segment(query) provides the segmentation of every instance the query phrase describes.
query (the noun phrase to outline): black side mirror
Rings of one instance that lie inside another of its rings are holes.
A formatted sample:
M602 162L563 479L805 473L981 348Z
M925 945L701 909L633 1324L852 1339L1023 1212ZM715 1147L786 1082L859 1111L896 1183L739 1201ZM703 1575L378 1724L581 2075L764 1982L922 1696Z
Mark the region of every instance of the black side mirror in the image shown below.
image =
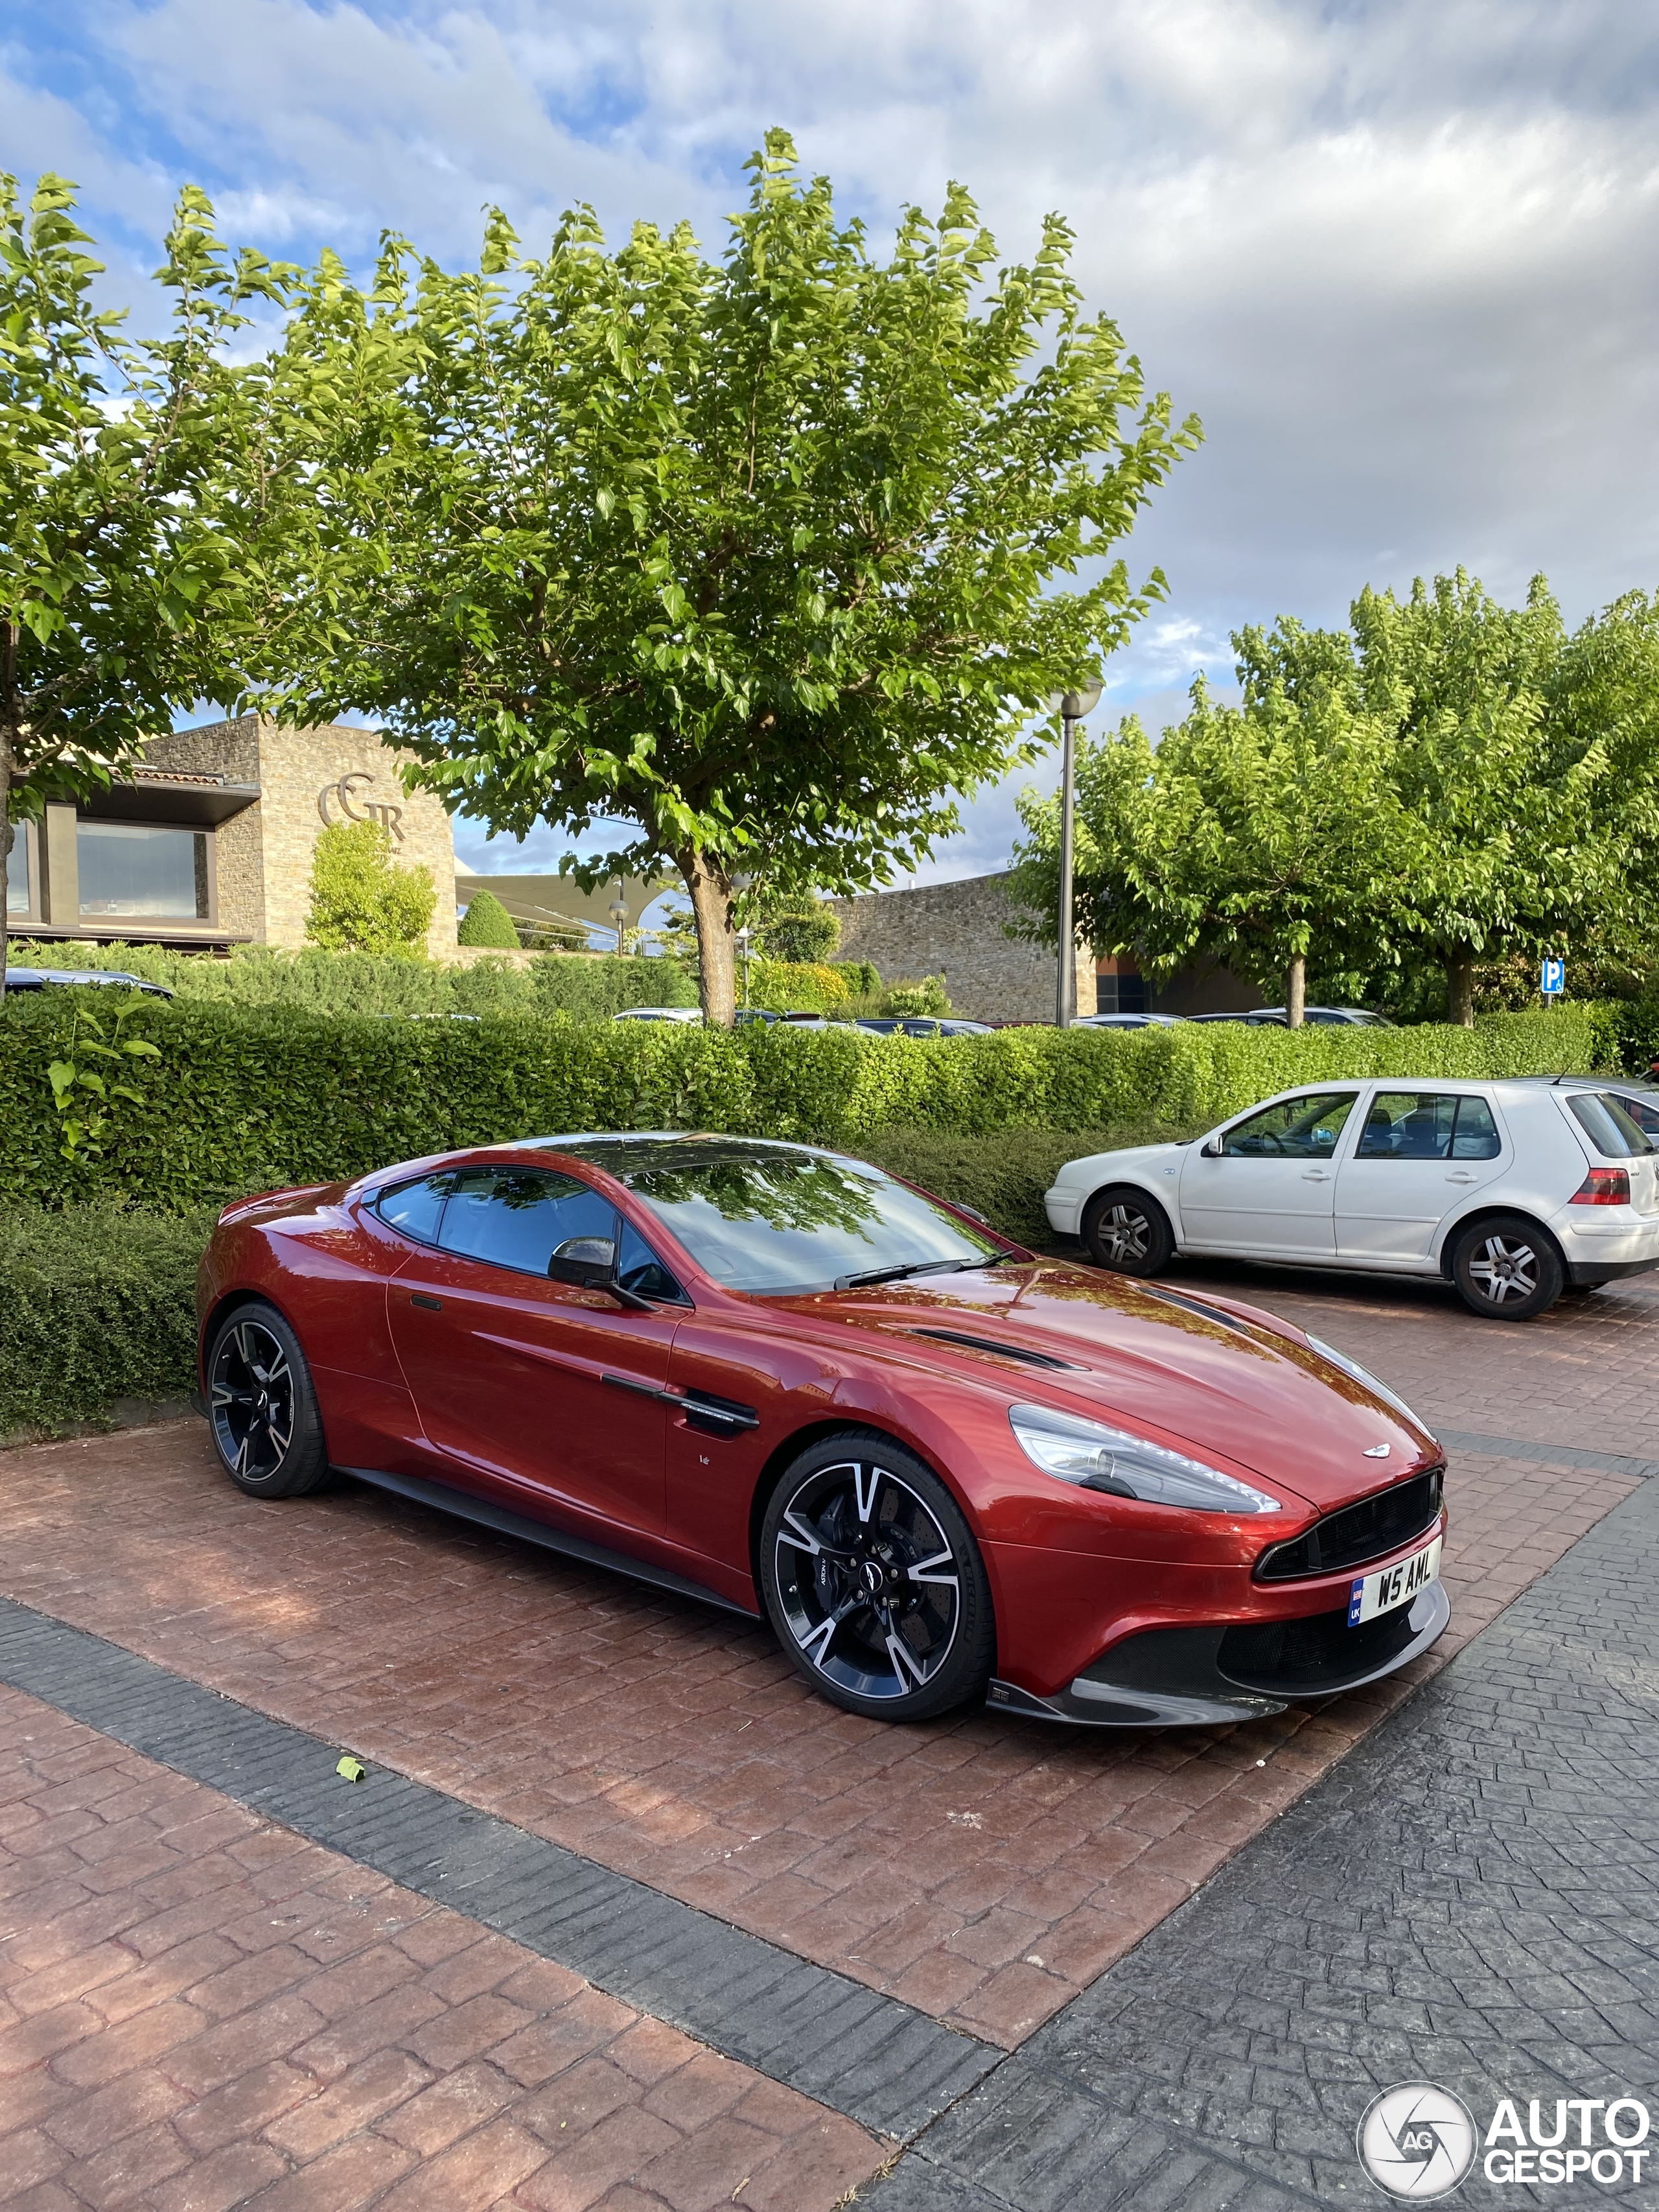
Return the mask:
M629 1311L654 1311L653 1302L623 1286L616 1279L617 1246L613 1239L589 1237L568 1239L550 1256L546 1272L550 1279L578 1287L604 1291Z

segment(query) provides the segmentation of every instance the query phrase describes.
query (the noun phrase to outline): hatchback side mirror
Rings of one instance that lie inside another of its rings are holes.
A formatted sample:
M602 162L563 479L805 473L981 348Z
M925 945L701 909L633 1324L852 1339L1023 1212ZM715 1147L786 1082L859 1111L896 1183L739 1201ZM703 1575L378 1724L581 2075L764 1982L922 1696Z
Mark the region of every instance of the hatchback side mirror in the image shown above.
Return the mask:
M1222 1157L1222 1146L1219 1138L1211 1138L1200 1147L1200 1156L1208 1158Z

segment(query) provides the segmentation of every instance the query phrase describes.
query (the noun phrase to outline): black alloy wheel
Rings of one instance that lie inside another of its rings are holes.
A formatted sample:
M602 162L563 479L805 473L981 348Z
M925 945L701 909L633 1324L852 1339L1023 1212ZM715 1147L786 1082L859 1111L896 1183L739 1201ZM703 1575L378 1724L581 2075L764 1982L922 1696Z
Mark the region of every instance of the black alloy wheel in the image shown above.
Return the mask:
M1162 1271L1174 1255L1174 1237L1166 1212L1156 1201L1131 1186L1118 1186L1102 1190L1090 1200L1083 1222L1083 1241L1092 1261L1103 1268L1134 1276L1151 1276Z
M233 1310L216 1329L207 1359L209 1417L214 1444L227 1473L246 1493L264 1498L303 1495L323 1486L329 1471L316 1399L302 1351L289 1324L270 1306L254 1302Z
M859 1432L825 1439L800 1455L774 1492L762 1527L761 1578L769 1614L786 1651L812 1685L845 1709L873 1717L908 1721L930 1717L983 1694L995 1647L989 1589L980 1554L960 1511L945 1485L910 1452L873 1432Z
M1519 1216L1492 1216L1471 1226L1458 1240L1451 1269L1455 1285L1469 1310L1485 1317L1522 1321L1537 1316L1554 1304L1563 1290L1566 1269L1553 1242L1532 1223Z

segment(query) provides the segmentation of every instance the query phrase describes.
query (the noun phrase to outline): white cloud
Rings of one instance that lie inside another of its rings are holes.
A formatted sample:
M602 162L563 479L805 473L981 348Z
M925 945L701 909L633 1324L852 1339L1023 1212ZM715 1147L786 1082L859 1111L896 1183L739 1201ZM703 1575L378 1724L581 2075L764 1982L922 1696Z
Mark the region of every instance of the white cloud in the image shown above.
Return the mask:
M905 200L936 207L950 176L969 183L1010 258L1028 252L1044 210L1062 209L1078 232L1077 268L1091 301L1115 315L1152 381L1204 416L1208 442L1153 504L1129 548L1132 568L1163 563L1171 592L1113 669L1113 703L1230 668L1229 630L1282 611L1334 621L1358 587L1463 562L1510 595L1546 568L1573 616L1659 569L1659 57L1650 9L1609 0L823 0L810 9L754 0L390 0L370 8L323 0L161 0L91 17L105 70L125 74L125 130L92 102L33 89L27 56L4 54L8 166L68 167L122 223L158 229L173 187L198 164L237 229L290 254L328 239L362 259L386 225L451 258L475 251L482 203L499 199L532 243L570 200L592 200L614 236L635 217L690 216L708 248L744 188L738 165L769 124L784 123L878 239ZM951 854L988 866L1006 850L1012 794L985 798Z

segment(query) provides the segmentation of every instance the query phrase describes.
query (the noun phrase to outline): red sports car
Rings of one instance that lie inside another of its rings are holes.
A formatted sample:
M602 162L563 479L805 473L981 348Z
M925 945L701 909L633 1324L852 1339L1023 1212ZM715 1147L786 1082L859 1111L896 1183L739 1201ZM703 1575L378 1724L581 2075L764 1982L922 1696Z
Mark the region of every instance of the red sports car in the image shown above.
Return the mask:
M810 1147L705 1134L570 1135L475 1149L228 1207L202 1264L199 1285L202 1381L215 1443L228 1474L253 1497L309 1492L336 1471L747 1615L765 1614L800 1673L838 1705L870 1716L915 1720L979 1698L1041 1717L1103 1726L1225 1723L1364 1684L1406 1664L1443 1631L1442 1454L1407 1408L1358 1367L1275 1317L1231 1301L1032 1256L972 1215L858 1160Z

